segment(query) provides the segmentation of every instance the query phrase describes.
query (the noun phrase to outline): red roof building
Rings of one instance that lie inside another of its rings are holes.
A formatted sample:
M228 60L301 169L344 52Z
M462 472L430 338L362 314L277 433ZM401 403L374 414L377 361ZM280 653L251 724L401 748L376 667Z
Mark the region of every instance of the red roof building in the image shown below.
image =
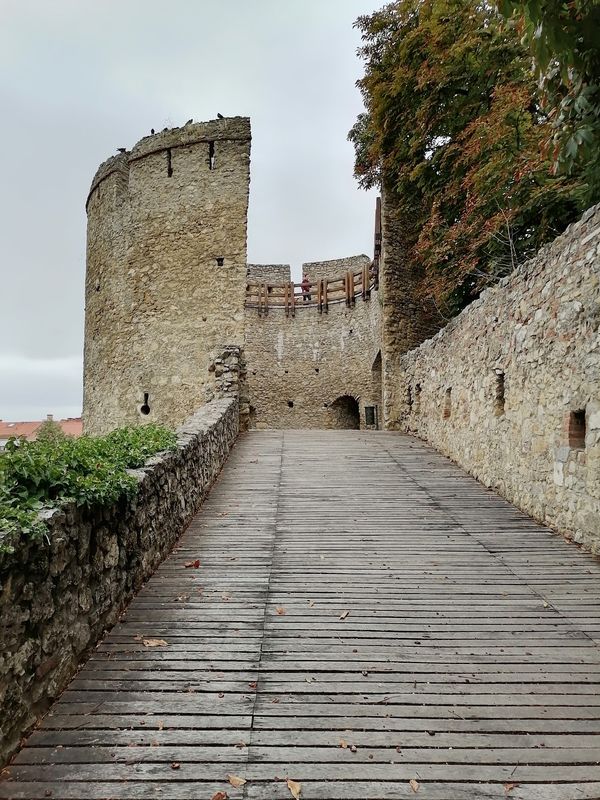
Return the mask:
M37 431L44 421L7 422L0 419L0 451L9 439L13 437L22 437L30 441L35 440ZM55 421L61 428L66 435L70 436L77 437L82 435L82 418L68 418ZM47 414L47 421L54 421L52 414Z

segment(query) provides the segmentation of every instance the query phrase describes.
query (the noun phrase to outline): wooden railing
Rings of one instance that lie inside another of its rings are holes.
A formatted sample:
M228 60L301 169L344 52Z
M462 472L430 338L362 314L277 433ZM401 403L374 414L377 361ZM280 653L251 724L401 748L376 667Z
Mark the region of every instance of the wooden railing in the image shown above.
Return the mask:
M319 313L327 312L329 304L344 302L350 307L354 306L357 297L368 300L373 289L377 288L377 276L372 274L369 265L365 265L359 272L350 271L341 277L334 279L323 278L312 282L272 284L268 283L248 283L246 291L246 307L257 308L260 315L268 313L269 308L283 308L288 316L294 316L298 307L317 306Z

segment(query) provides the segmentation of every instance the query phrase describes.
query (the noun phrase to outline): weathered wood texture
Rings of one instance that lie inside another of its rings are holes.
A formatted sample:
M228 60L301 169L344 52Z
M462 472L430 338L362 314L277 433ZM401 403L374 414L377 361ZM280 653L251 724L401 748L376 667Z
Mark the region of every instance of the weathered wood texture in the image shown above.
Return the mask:
M208 500L176 548L136 598L14 760L0 784L0 798L210 800L217 791L252 800L291 798L285 778L300 782L305 800L357 800L517 798L524 800L570 800L600 798L600 567L597 561L529 519L419 441L398 434L333 431L250 432L241 439ZM242 788L231 786L228 774L248 780Z

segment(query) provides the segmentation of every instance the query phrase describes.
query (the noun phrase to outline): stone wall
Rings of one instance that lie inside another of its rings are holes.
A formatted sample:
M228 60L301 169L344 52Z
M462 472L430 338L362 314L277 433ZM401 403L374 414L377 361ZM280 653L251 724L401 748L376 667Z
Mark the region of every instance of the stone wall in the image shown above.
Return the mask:
M326 279L333 280L341 278L349 271L358 272L362 270L365 264L370 265L372 260L369 256L363 254L337 259L314 262L307 262L302 264L302 274L307 276L310 282L315 282L319 279Z
M404 430L416 433L526 512L600 554L600 206L596 207L525 265L475 301L436 336L399 359L393 416Z
M249 183L250 124L247 118L237 117L184 126L146 137L129 150L104 162L94 178L87 203L88 225L83 423L87 433L104 433L119 425L148 421L179 425L206 400L205 387L212 352L225 344L242 344L246 277L246 242Z
M13 554L0 553L0 709L0 764L16 748L22 735L43 714L66 685L85 653L117 619L124 605L164 558L197 510L226 459L238 433L238 408L236 399L220 399L206 405L178 430L178 450L153 457L144 468L134 472L139 481L138 495L113 506L85 509L72 506L48 514L48 539L23 540Z
M383 416L386 428L393 430L401 426L396 412L402 402L398 395L400 360L403 354L437 332L443 321L432 304L420 298L419 285L422 278L407 261L405 254L404 220L395 203L393 193L382 189L381 212L382 238L379 274L379 289L382 300L382 344Z
M271 307L266 315L260 316L257 309L246 308L245 350L248 394L250 400L250 426L260 428L318 428L351 427L346 403L334 402L345 396L357 408L363 428L365 421L365 406L381 406L381 377L377 367L380 344L380 305L377 291L372 293L369 301L358 297L352 309L343 302L330 303L328 312L320 314L317 307L298 305L294 316L286 316L284 309Z
M247 271L247 276L248 282L259 283L276 284L289 283L291 280L291 268L289 264L248 264Z

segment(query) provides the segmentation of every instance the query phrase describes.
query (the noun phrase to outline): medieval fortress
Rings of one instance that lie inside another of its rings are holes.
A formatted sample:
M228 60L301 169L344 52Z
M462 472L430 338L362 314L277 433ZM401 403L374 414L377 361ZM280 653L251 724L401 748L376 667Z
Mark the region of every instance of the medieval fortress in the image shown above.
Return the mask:
M303 265L310 286L294 288L287 265L247 265L247 218L250 178L250 120L238 117L188 125L149 136L102 164L93 179L87 202L88 226L83 424L88 433L103 433L117 426L149 421L178 426L207 401L223 393L237 394L243 428L385 428L417 433L525 511L598 551L600 546L600 208L593 208L576 224L442 328L438 314L418 300L417 277L406 270L402 259L401 220L385 196L378 207L374 254Z

